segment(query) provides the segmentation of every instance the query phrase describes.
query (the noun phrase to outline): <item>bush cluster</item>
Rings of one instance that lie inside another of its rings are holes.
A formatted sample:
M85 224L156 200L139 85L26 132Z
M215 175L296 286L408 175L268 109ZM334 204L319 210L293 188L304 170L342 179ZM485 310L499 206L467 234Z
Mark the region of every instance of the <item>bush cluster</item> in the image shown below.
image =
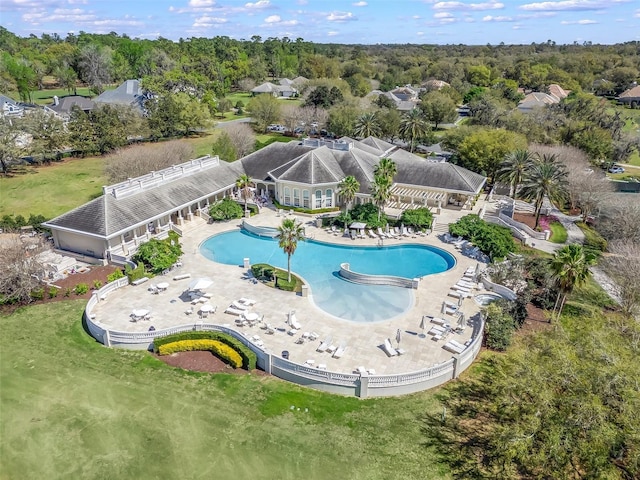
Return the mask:
M143 265L144 269L154 274L160 274L176 263L182 254L182 249L180 244L178 235L174 232L169 232L168 238L162 240L154 238L140 245L137 252L132 258L133 261Z
M77 295L82 295L86 294L89 290L89 286L85 283L80 283L76 285L74 289L74 293Z
M496 260L504 258L507 254L516 250L516 246L510 231L508 228L488 223L481 219L476 214L471 214L463 217L449 226L449 232L453 235L461 236L465 239L470 241L484 253L490 256L492 260Z
M486 320L484 332L485 338L485 343L487 347L495 350L502 351L506 350L511 343L513 334L515 330L515 326L514 319L499 305L495 303L491 303L484 311Z
M160 337L154 339L154 351L159 354L159 348L170 343L185 340L203 340L201 339L214 340L223 343L234 350L242 359L241 365L243 369L251 370L256 368L257 358L254 352L249 348L233 337L222 332L212 331L191 331Z
M125 273L128 278L130 283L135 281L145 276L145 272L144 267L142 263L138 263L136 268L132 269L129 265L125 265Z
M402 224L420 229L430 229L432 225L433 218L433 214L428 207L424 207L411 210L405 210L402 214L400 220Z
M14 216L7 214L0 219L0 228L6 231L15 231L25 226L33 226L34 230L41 232L42 231L47 230L40 225L47 220L44 216L31 214L28 219L21 215Z
M110 283L115 281L125 276L122 270L118 269L113 272L107 276L107 282Z
M340 210L338 207L325 208L317 209L310 209L299 207L294 207L286 205L281 205L277 200L273 199L272 200L276 208L285 210L292 211L299 213L310 214L319 214L333 212Z
M196 340L181 340L163 345L158 348L159 355L167 355L184 351L201 351L205 350L210 351L219 358L235 368L242 367L243 362L241 357L234 349L223 343L215 340L203 339Z
M595 255L598 257L606 250L608 245L607 240L600 235L596 230L584 223L581 222L577 224L585 234L585 238L583 244L586 253L590 253Z
M209 214L213 221L224 221L243 217L243 208L235 201L230 198L224 198L224 199L214 204L209 207Z

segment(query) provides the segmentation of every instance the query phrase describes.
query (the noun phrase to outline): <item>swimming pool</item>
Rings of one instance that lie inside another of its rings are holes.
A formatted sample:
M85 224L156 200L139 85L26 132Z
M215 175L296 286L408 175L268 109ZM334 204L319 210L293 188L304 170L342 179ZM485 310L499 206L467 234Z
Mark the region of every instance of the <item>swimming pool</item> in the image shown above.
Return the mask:
M435 247L411 244L380 247L350 246L336 245L311 240L300 243L291 259L291 268L309 283L314 304L331 315L348 320L360 322L375 322L395 317L412 307L414 300L412 289L379 285L362 285L349 282L337 275L341 263L349 263L352 271L375 275L393 275L411 279L445 271L455 266L455 258L447 252ZM209 238L201 244L200 251L207 259L220 263L232 265L241 265L244 258L249 258L251 263L267 263L282 268L287 269L287 257L279 247L277 239L260 237L243 230L223 233Z

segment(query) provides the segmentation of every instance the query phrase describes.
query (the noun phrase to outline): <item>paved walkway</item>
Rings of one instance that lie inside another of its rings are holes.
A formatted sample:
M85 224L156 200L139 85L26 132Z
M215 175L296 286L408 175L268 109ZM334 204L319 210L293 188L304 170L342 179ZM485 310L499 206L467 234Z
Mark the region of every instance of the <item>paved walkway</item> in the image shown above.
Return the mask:
M239 228L239 224L235 222L208 225L201 222L191 230L187 224L182 240L184 253L181 267L164 276L138 286L127 286L111 294L94 309L96 320L114 330L133 332L137 331L146 332L151 325L157 330L173 326L201 322L227 324L249 338L258 334L264 342L266 349L278 355L284 350L290 351L290 360L301 363L312 359L316 364L325 363L329 370L350 373L358 366L375 369L380 375L416 371L447 360L453 355L442 348L445 341L432 341L429 336L421 339L419 325L423 315L442 317L453 323L456 318L441 313L443 301L457 301L448 295L450 288L463 274L467 267L477 265L476 261L464 256L452 246L444 243L436 235L387 241L385 245L396 244L425 244L437 246L453 254L458 262L454 268L446 272L425 277L414 292L414 304L406 313L391 319L374 323L358 323L333 317L316 306L312 295L308 298L270 288L260 283L254 284L241 278L246 270L239 266L222 265L205 259L199 252L199 245L212 235ZM223 313L227 306L243 296L258 300L253 310L264 316L266 321L278 329L274 335L268 335L258 327L235 327L235 316ZM199 277L210 277L214 283L208 290L212 296L210 303L218 307L217 313L200 320L197 313L186 315L185 311L191 307L190 299L185 295L189 281ZM355 241L328 233L316 227L311 217L293 215L304 223L308 234L321 241L354 245L376 245L376 239L360 239ZM470 323L463 334L452 334L451 338L463 343L471 337L473 322L478 320L480 308L473 299L465 299L460 309ZM319 342L328 338L337 346L343 343L348 348L341 359L332 358L329 354L316 352ZM272 210L264 208L250 220L253 225L276 226L283 220ZM398 328L401 332L401 346L407 353L401 356L388 358L380 346L387 337L396 345L395 338ZM287 335L286 327L287 312L295 309L297 319L303 326L296 336ZM131 322L129 316L133 309L151 310L151 320ZM149 283L157 284L163 281L169 282L169 289L155 296L147 290ZM319 337L317 341L295 344L303 332L316 332ZM174 281L172 277L182 273L191 273L191 279ZM459 216L469 213L460 211Z

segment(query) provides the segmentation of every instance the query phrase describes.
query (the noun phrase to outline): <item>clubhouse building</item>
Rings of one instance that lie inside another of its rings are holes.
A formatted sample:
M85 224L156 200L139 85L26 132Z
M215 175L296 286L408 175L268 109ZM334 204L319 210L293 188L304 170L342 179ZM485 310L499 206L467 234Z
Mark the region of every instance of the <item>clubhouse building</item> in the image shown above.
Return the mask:
M428 206L438 212L443 208L469 209L486 182L486 177L447 162L434 162L408 152L380 139L369 137L360 141L344 137L339 140L305 139L298 142L274 143L235 162L227 163L216 157L203 157L103 188L101 196L44 224L51 229L55 246L64 253L92 263L106 262L123 263L135 253L139 245L154 237L165 238L171 229L181 234L190 227L207 220L209 206L225 197L239 198L235 181L244 173L254 182L256 196L275 198L280 205L304 208L310 211L340 207L343 203L338 193L338 185L346 176L353 175L361 185L354 203L372 202L371 189L374 179L374 169L381 158L390 158L397 164L397 171L391 191L390 207L401 210Z

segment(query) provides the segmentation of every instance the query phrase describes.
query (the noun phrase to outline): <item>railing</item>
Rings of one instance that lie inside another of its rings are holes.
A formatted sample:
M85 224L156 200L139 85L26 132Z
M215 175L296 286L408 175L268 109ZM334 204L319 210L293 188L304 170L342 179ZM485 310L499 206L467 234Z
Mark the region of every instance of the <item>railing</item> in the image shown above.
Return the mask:
M485 289L496 293L507 299L512 301L517 298L517 294L512 290L505 286L498 284L494 283L488 280L483 274L480 279Z
M129 284L126 277L101 287L91 298L85 309L85 319L89 331L94 338L105 345L139 349L150 349L155 338L188 331L219 331L227 334L239 341L256 353L259 367L279 378L324 391L362 397L375 397L406 394L421 391L441 385L456 377L470 365L476 357L481 347L484 324L482 320L474 325L473 340L463 352L443 362L415 372L386 375L353 374L324 370L299 364L270 353L259 347L241 333L225 325L198 322L191 324L184 324L150 332L129 332L110 330L96 320L92 312L96 305L110 293Z
M176 225L172 223L170 226L170 228L171 230L176 232L179 236L183 236L183 230L179 227Z
M508 216L501 211L500 210L498 217L504 222L510 225L523 231L528 235L533 238L539 240L546 240L549 238L549 234L547 231L543 232L538 232L532 229L527 225L523 223L517 221Z
M350 270L350 263L342 263L340 266L339 275L344 278L355 283L369 285L388 285L406 288L412 288L417 289L419 284L419 278L409 279L402 277L383 275L371 275L354 272Z
M274 238L278 236L279 234L278 230L272 227L267 227L255 226L250 224L244 220L242 222L242 228L258 236L265 237Z
M526 233L514 226L509 224L501 219L500 217L491 215L485 215L483 219L487 222L499 225L510 229L515 237L522 241L526 244L528 239L530 238Z

